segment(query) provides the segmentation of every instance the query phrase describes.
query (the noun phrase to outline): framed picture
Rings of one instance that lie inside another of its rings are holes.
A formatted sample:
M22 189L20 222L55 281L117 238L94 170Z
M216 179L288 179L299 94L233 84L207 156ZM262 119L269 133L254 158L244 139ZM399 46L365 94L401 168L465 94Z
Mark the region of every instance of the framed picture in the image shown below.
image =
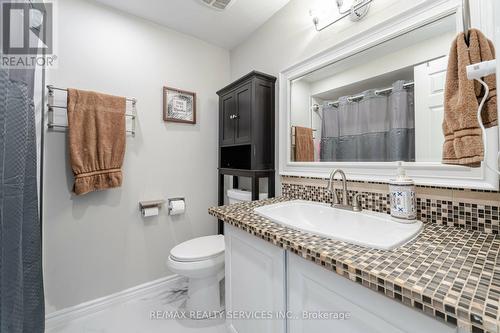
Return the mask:
M169 87L163 87L163 121L172 122L196 124L196 93L181 90Z

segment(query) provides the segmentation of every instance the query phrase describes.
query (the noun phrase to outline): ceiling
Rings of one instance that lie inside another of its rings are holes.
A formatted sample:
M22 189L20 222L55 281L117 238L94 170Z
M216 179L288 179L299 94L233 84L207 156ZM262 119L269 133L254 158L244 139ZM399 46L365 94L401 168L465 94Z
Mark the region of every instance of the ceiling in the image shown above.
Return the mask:
M175 30L198 38L230 50L241 43L246 39L275 13L290 1L288 0L235 0L223 11L217 11L203 4L201 0L95 0L98 2L109 6L147 19Z

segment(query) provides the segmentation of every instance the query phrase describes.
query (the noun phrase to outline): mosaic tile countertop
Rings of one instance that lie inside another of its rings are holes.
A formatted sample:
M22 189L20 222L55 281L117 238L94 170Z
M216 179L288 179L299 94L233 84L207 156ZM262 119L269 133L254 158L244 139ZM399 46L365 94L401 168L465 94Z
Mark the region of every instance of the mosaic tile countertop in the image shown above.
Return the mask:
M345 277L445 322L470 332L500 332L499 302L500 294L500 236L434 224L426 224L421 234L415 239L403 246L389 251L372 249L333 240L284 227L253 213L253 208L264 205L290 200L285 197L210 208L209 213L215 217L322 266Z

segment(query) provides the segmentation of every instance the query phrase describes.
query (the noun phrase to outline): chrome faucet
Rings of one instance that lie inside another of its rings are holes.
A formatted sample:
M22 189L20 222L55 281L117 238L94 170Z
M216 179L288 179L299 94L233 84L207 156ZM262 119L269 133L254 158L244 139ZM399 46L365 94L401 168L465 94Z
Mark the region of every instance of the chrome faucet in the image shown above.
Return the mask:
M353 210L358 212L362 210L361 205L360 199L361 195L360 193L356 194L353 201L353 205L349 205L348 201L347 184L346 176L344 171L340 169L334 169L330 174L329 182L326 189L332 193L333 197L332 204L331 202L332 207L342 209L349 210ZM340 174L341 178L342 186L342 204L340 202L333 185L333 182L337 174Z
M330 174L329 182L328 183L327 190L331 192L333 195L332 207L341 205L333 185L333 181L338 172L339 175L340 173L342 184L342 205L347 207L348 205L347 194L347 183L345 174L343 170L339 169L334 169Z

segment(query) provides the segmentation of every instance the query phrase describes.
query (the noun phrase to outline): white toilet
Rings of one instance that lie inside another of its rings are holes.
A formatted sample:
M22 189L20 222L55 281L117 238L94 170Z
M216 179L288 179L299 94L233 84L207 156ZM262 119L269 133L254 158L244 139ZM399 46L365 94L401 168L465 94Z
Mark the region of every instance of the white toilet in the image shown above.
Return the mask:
M223 305L221 301L220 282L224 276L224 253L225 247L223 234L195 238L184 242L176 246L171 250L167 263L168 268L173 272L189 279L188 288L188 297L185 310L189 312L193 311L212 312L223 310ZM246 201L251 201L251 193L248 191L232 189L227 192L230 204ZM260 193L259 198L260 200L267 198L267 193Z
M224 275L224 235L214 235L191 239L176 246L171 250L167 263L168 268L173 272L189 279L188 288L188 297L185 310L189 312L193 311L212 312L223 310L220 293L220 282Z

